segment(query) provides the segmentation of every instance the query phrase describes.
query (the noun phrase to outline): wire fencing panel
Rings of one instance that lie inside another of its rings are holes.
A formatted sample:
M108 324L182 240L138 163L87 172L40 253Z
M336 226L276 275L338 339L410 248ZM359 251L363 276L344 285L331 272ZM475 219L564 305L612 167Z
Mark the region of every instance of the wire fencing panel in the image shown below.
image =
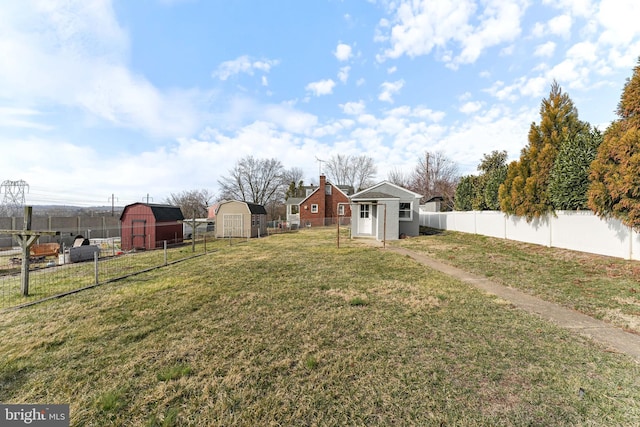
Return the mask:
M30 264L29 281L29 294L25 297L20 294L21 279L19 258L21 254L10 251L0 254L0 310L29 304L101 284L188 259L213 251L225 243L222 239L207 241L204 235L193 243L154 250L134 251L125 253L119 249L116 238L97 243L100 249L98 259L70 263L71 251L61 254L56 261L52 257Z

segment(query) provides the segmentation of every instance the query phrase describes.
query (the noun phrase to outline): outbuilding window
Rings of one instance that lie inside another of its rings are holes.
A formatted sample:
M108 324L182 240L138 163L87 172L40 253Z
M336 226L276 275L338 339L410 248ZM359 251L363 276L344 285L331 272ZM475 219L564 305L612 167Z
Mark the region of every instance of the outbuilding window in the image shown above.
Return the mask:
M412 207L412 203L410 202L400 202L399 205L399 219L402 221L411 221L413 212Z
M343 216L344 214L344 205L338 205L338 214L339 216Z
M316 204L312 204L311 207L311 213L318 213L318 205Z

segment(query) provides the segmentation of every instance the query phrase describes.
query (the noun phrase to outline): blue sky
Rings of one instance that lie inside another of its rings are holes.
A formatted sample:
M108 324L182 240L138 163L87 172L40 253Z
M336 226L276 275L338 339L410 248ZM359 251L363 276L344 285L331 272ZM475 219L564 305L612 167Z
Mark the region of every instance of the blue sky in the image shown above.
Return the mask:
M482 154L506 149L511 159L518 158L532 121L538 121L540 103L555 78L576 104L581 118L604 130L611 120L625 82L640 55L640 2L633 0L512 0L280 0L276 1L242 0L27 0L2 2L0 18L0 181L21 179L29 182L28 204L108 205L112 193L120 206L142 200L148 193L154 202L164 202L170 193L204 188L217 195L218 182L241 157L278 158L286 168L301 167L306 182L318 181L318 161L336 154L369 155L377 165L379 182L393 169L410 171L424 151L442 151L459 166L461 174L474 173Z

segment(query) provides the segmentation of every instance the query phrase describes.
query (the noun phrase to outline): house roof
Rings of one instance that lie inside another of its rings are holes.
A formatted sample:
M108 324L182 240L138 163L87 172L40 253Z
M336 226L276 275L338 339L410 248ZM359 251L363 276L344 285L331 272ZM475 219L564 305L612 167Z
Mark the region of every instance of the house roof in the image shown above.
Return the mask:
M419 194L405 188L397 185L388 181L383 181L374 185L351 196L351 199L360 199L363 195L368 193L373 192L378 188L382 186L387 185L393 187L406 193L412 195L417 198L422 198L423 196ZM394 196L390 196L393 198L398 198Z
M296 197L298 198L289 197L285 202L286 205L298 205L306 198L300 197Z
M391 199L398 199L400 197L381 192L373 191L366 191L358 193L357 197L352 196L352 200L370 200Z
M120 220L122 221L129 207L137 205L141 205L146 206L150 208L154 217L158 221L162 222L169 221L174 221L183 220L184 218L180 208L176 206L160 204L150 204L138 202L125 206L121 215Z

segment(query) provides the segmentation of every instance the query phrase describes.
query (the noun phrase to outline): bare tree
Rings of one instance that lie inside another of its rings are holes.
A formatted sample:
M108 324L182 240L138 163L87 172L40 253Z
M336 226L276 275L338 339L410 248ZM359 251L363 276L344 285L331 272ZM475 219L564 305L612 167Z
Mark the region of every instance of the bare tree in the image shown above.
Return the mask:
M338 154L332 156L329 160L325 162L326 166L326 173L329 180L336 185L348 185L352 187L357 191L371 185L373 179L377 173L377 169L371 157L364 155L354 156Z
M413 173L409 189L423 195L423 202L435 196L440 196L444 198L445 207L452 208L457 184L460 179L457 164L448 158L441 152L432 153L427 151L424 156L419 160Z
M176 206L179 206L185 218L206 218L208 214L208 207L213 199L212 193L205 189L195 190L184 191L178 194L173 193L166 199L165 203Z
M394 168L388 172L387 176L387 180L392 183L405 188L409 188L411 185L411 173L407 173L397 168Z
M237 200L265 205L269 202L280 197L282 193L284 169L280 161L274 158L270 159L255 159L252 155L239 160L236 164L229 172L230 175L219 179L218 182L221 187L221 198Z

